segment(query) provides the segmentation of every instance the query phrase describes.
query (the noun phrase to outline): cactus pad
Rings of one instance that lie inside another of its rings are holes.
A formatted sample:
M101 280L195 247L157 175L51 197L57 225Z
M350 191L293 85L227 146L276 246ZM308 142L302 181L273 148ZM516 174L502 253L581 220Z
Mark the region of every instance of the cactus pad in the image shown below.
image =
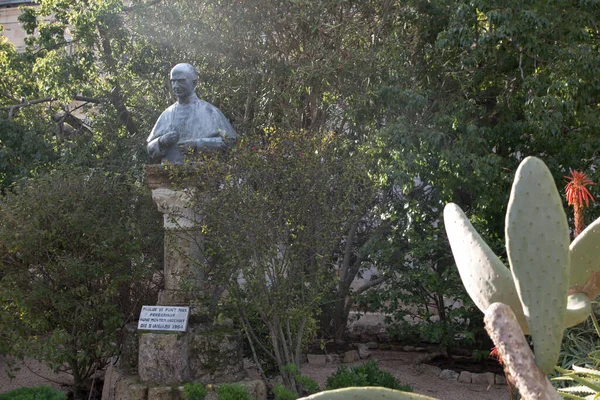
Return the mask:
M298 400L366 400L371 399L375 400L380 399L388 399L392 400L396 399L403 400L436 400L433 398L413 393L405 392L379 387L351 387L317 393L300 399Z
M563 334L568 294L570 260L568 226L561 199L550 171L542 161L534 157L528 157L521 164L517 170L510 197L506 217L506 246L512 273L534 343L536 362L542 371L550 373L557 361Z

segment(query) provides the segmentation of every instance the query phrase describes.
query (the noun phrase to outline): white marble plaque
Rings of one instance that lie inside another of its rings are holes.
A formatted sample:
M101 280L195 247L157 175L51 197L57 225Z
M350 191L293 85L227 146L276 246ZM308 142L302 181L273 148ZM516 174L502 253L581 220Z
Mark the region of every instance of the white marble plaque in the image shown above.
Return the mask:
M189 312L189 307L169 306L143 306L138 323L138 329L141 330L177 331L186 331L187 327Z

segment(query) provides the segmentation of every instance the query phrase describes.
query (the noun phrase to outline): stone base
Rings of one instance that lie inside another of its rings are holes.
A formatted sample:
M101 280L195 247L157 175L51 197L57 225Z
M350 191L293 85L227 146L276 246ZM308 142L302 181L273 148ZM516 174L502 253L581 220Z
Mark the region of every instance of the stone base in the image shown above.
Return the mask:
M183 382L220 383L237 381L243 379L246 375L243 365L242 340L241 333L230 325L216 325L208 323L190 323L187 332L139 332L138 374L141 381L147 383L154 383L164 385L175 385Z
M183 384L171 386L149 384L140 382L136 376L123 375L118 369L111 366L106 374L102 395L102 400L185 400L184 388ZM252 397L258 400L267 400L267 388L265 384L262 380L241 380L230 384L238 384L246 387ZM215 391L209 390L206 397L207 400L212 400L217 398Z

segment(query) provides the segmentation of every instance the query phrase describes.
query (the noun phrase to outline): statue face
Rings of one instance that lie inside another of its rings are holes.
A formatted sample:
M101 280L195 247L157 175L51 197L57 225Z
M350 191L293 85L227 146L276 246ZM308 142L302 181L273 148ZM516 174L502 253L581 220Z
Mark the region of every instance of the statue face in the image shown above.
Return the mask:
M185 70L175 67L171 72L171 81L172 89L174 93L179 100L186 99L193 93L194 89L194 85L193 78L189 72Z

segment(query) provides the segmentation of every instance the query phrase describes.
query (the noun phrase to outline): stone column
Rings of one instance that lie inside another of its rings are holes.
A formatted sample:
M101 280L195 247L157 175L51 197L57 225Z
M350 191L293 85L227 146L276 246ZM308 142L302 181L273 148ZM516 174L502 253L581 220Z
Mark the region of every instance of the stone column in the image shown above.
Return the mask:
M176 190L164 187L152 189L152 197L164 219L163 226L165 231L164 242L164 289L159 294L158 305L175 305L186 306L190 304L189 296L184 289L185 285L193 283L201 285L203 277L201 272L194 263L202 263L201 237L197 233L195 226L202 221L200 216L195 214L194 210L190 208L191 194L186 190Z
M234 382L244 378L246 373L243 368L241 332L235 329L230 319L218 325L191 310L187 332L139 331L138 375L142 382L166 385L172 385L192 381L206 383ZM201 222L201 216L197 215L190 206L192 189L185 189L185 183L190 181L197 166L187 164L181 165L148 165L145 169L148 184L152 191L152 197L164 217L165 240L164 247L164 289L159 295L158 305L189 306L191 302L189 293L182 286L192 283L202 289L202 272L196 267L202 263L202 239L197 232L196 225Z

